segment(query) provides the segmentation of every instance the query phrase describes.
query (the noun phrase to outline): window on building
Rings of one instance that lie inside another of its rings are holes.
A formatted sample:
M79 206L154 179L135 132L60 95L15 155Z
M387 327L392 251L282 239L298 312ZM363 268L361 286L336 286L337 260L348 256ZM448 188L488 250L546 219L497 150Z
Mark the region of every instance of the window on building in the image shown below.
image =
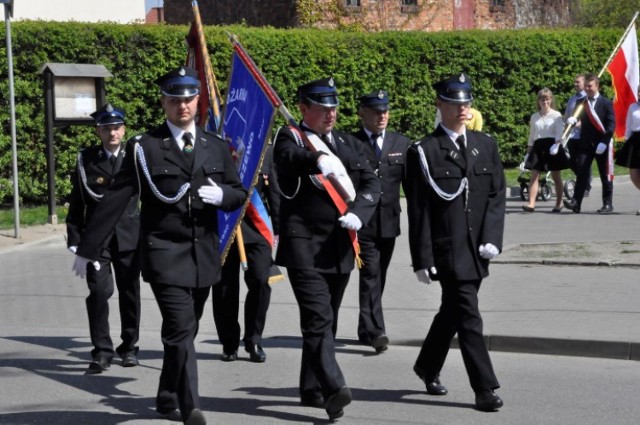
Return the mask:
M417 6L417 0L402 0L402 6Z
M490 12L504 12L505 10L505 0L490 0L489 7Z
M419 12L419 8L417 0L401 0L401 12L404 13L415 13Z
M361 6L361 1L359 0L346 0L345 3L346 6L357 7Z
M491 6L500 7L504 7L505 5L505 0L491 0L490 4Z

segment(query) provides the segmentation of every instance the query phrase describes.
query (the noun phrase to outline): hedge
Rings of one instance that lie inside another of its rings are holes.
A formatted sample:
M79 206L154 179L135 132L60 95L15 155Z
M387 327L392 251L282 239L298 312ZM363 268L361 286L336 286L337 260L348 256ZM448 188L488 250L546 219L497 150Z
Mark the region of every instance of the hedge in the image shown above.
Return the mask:
M494 136L500 145L503 162L507 167L519 163L525 150L529 117L535 110L535 93L544 86L555 92L560 111L573 91L573 77L580 72L599 72L622 34L622 29L592 30L537 30L371 33L310 30L210 26L205 29L211 59L221 91L225 93L232 49L226 33L236 34L290 110L295 114L294 93L300 83L330 75L335 79L340 95L338 129L349 130L357 128L356 100L359 95L381 88L389 89L392 107L390 127L416 140L432 131L435 111L432 83L448 75L462 71L469 75L474 85L475 106L483 113L486 131ZM127 113L127 137L132 136L160 123L163 118L154 79L185 61L187 26L98 24L21 21L12 24L19 177L19 189L22 204L44 204L47 196L43 82L39 71L46 62L103 64L114 76L106 80L107 100L125 109ZM91 126L72 126L55 129L56 185L58 201L63 201L70 191L70 177L79 147L99 143ZM13 199L8 76L5 42L1 46L0 79L0 202L5 203ZM604 73L600 88L606 96L612 97L609 74Z

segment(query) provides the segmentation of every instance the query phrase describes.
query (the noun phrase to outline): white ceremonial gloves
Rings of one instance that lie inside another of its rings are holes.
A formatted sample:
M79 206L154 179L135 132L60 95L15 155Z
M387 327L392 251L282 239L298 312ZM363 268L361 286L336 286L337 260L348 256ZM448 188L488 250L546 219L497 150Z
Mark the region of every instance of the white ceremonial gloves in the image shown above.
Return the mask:
M551 147L549 151L550 155L554 156L555 155L558 153L560 145L560 143L554 143Z
M69 246L67 249L73 254L75 254L77 250L77 246Z
M567 124L572 125L576 125L577 123L577 119L575 117L571 116L567 118Z
M601 155L607 148L607 144L601 142L597 145L595 153L598 155Z
M483 258L489 260L490 260L498 256L499 252L499 249L494 245L490 243L486 243L488 244L483 244L479 246L479 255Z
M198 194L201 198L203 202L212 205L219 206L222 204L223 196L223 191L211 178L207 178L210 185L205 185L201 186L198 190Z
M526 170L525 165L528 159L529 154L527 153L524 157L522 162L520 163L519 168L521 172L524 172Z
M327 155L321 155L318 160L317 165L323 176L327 177L328 175L333 174L338 177L342 174L344 174L342 164L337 158Z
M342 227L351 230L357 231L362 227L362 223L360 219L356 215L352 213L348 213L338 219Z
M431 267L430 269L422 269L415 272L416 277L419 282L426 284L431 284L432 280L429 273L433 275L437 274L437 271L435 267Z
M75 275L83 279L86 278L87 266L90 262L92 264L96 271L100 271L100 265L98 261L92 261L84 257L78 256L80 255L75 255L74 265L73 263L72 270Z

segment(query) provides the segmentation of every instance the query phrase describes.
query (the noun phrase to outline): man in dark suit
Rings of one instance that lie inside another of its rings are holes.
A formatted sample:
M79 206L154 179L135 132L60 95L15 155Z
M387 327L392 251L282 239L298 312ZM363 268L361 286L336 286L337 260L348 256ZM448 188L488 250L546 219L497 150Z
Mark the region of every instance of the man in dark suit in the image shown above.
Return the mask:
M267 216L262 218L253 204L248 207L241 224L241 230L247 268L244 272L244 279L248 289L244 307L244 346L252 362L261 363L266 361L266 354L262 347L262 337L271 295L270 279L279 277L273 275L272 271L275 267L272 258L272 250L279 232L279 215L280 194L273 167L272 146L268 145L254 190L258 193ZM213 315L220 342L223 347L222 361L237 361L241 329L238 321L240 286L239 272L240 268L240 258L238 248L238 238L236 238L227 255L222 271L221 283L212 288Z
M242 206L247 196L225 142L217 136L203 131L194 124L200 88L196 70L180 67L156 79L162 93L160 100L167 120L159 127L137 136L129 141L122 167L86 228L87 237L82 240L77 250L74 271L81 276L99 256L105 241L131 197L138 195L141 203L141 251L143 279L150 283L163 318L161 336L165 352L156 401L156 410L163 415L173 414L179 407L182 420L189 425L203 425L207 421L200 407L196 355L194 343L203 309L211 286L219 282L221 274L217 215L219 210L232 211Z
M582 201L586 190L589 185L590 173L593 160L596 159L602 185L602 207L596 212L606 214L613 212L612 198L613 194L613 164L611 156L612 140L615 129L615 117L612 102L599 93L599 78L594 74L586 74L584 89L586 96L583 101L583 110L579 118L580 124L580 139L575 145L575 154L576 180L573 199L564 201L564 205L575 213L580 213ZM575 124L575 118L571 117L567 120L571 124Z
M387 130L389 118L389 99L387 91L379 90L360 97L358 111L362 124L361 129L353 135L362 142L367 162L375 172L381 184L381 193L380 200L373 216L358 233L363 265L359 271L359 304L358 337L362 343L373 347L378 354L387 350L389 340L386 334L381 298L384 290L388 268L393 254L396 238L400 233L400 186L405 176L405 157L410 141L407 137Z
M282 128L275 139L274 156L282 196L280 208L280 239L275 262L286 268L299 307L303 346L300 380L301 403L307 406L324 407L331 420L343 416L343 407L351 402L351 394L336 359L334 342L340 304L356 258L356 233L370 218L379 199L380 183L364 158L363 145L348 135L334 130L337 115L338 97L333 78L324 78L299 86L297 92L299 109L303 118L300 127L314 148L308 148L303 142L302 135L292 128ZM351 200L346 202L332 198L333 185L324 179L329 177L337 179Z
M427 393L434 395L446 395L447 389L440 383L439 376L449 350L451 342L456 333L471 386L474 390L476 407L484 412L501 408L504 401L493 391L499 387L483 337L482 319L478 307L478 292L483 278L488 276L489 260L498 255L502 247L505 209L505 180L496 142L484 133L466 130L464 123L472 100L471 84L466 74L458 74L433 85L437 94L436 103L442 114L442 122L433 133L410 147L407 153L407 177L405 186L409 224L409 241L413 268L419 281L427 283L438 279L442 290L441 306L433 321L413 369L426 385Z
M132 197L107 238L105 246L98 259L100 266L99 270L92 267L87 270L87 280L89 295L86 300L92 346L92 360L86 373L101 373L110 367L114 353L113 343L110 335L108 302L114 291L112 267L118 291L122 342L114 351L122 358L121 365L125 367L137 366L140 313L140 270L138 245L140 220L136 197ZM85 235L85 227L120 168L124 155L123 139L125 132L125 114L123 110L108 104L91 114L96 124L96 132L101 141L101 145L85 148L79 153L66 220L68 249L74 253Z

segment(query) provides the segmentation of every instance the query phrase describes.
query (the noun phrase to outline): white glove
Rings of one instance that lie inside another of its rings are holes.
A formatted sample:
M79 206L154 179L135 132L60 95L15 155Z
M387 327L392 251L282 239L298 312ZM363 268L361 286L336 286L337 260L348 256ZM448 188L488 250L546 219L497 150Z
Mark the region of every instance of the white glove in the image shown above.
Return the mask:
M607 148L607 144L601 142L597 145L595 153L598 155L602 154Z
M351 230L357 231L362 227L362 223L360 219L356 215L352 213L348 213L343 216L339 218L339 223L340 221L342 227Z
M77 276L83 279L86 277L87 264L91 263L97 272L100 270L100 265L98 261L93 261L93 262L89 259L76 255L72 269L76 276Z
M522 163L519 166L520 171L523 172L526 170L525 165L528 159L529 154L527 153L523 159Z
M317 162L317 166L323 175L323 176L327 177L328 175L333 174L337 177L344 173L342 165L338 159L334 157L327 155L321 155Z
M490 243L488 243L479 246L479 255L483 258L489 260L490 260L498 256L499 252L498 248L494 245Z
M559 150L560 144L558 143L554 143L551 147L549 151L550 155L552 155L552 156L557 154Z
M208 178L209 185L205 185L201 186L198 190L198 194L201 198L204 203L213 204L211 205L219 206L222 204L223 196L223 192L221 188L212 180Z
M70 246L66 249L72 253L75 254L77 250L77 246Z
M572 125L576 125L577 123L577 119L575 117L571 116L567 118L567 124Z
M418 281L425 284L430 284L432 281L429 272L433 275L437 274L437 271L435 267L431 267L428 271L428 269L422 269L415 272Z

